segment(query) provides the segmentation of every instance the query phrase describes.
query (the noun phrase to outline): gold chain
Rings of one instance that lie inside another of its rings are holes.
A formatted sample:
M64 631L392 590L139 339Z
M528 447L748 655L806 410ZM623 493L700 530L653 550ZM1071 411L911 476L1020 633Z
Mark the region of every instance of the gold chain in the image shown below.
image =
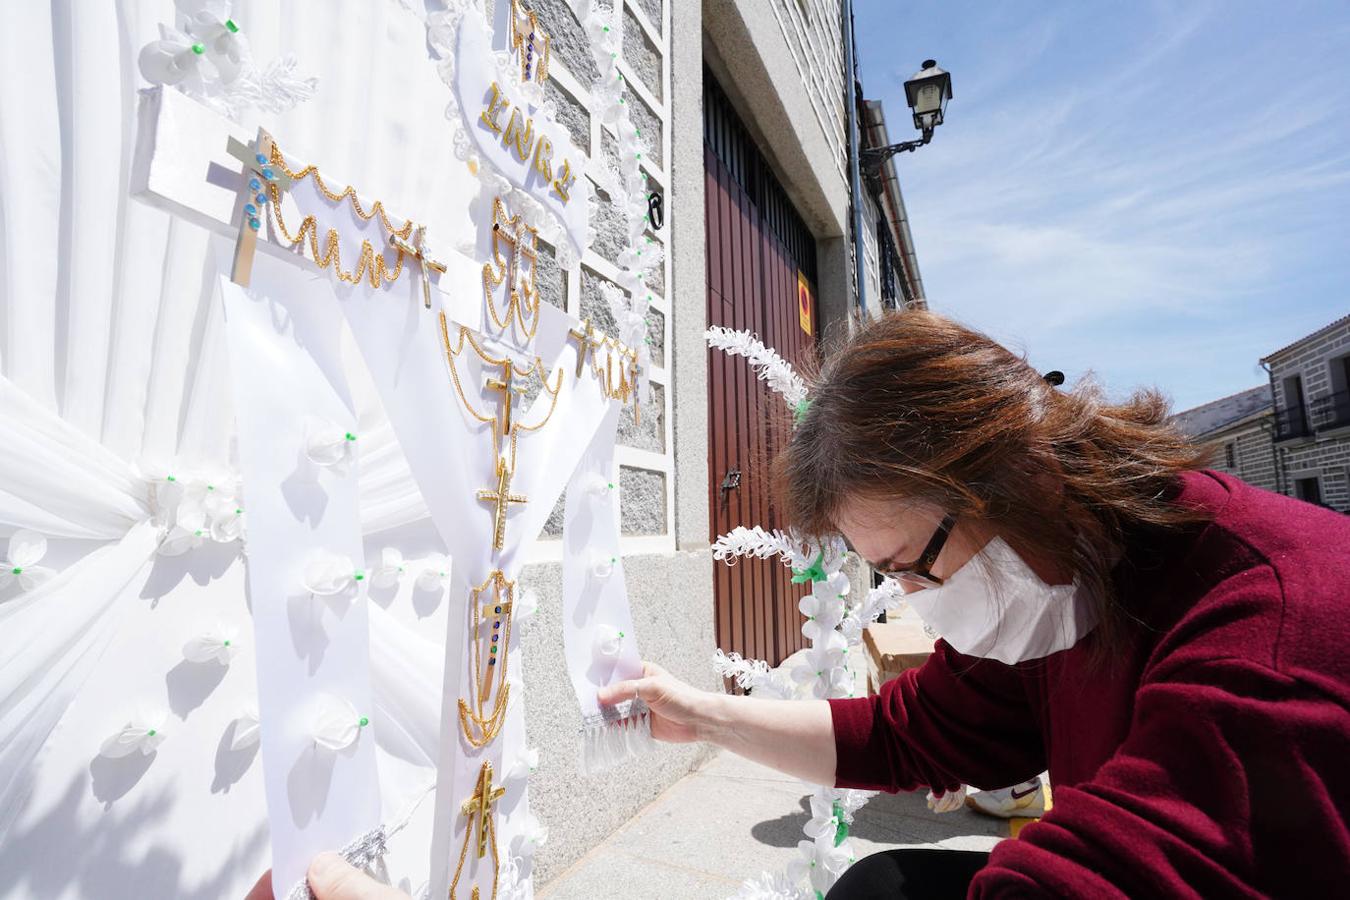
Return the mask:
M489 817L483 826L487 832L492 853L493 865L493 882L491 898L495 900L498 890L500 863L495 834L495 820ZM465 835L455 872L449 888L449 900L456 900L456 891L462 872L467 855L470 837L473 830L472 819L466 826ZM474 900L478 899L478 890L476 885L472 892Z
M504 724L510 686L507 677L508 658L514 611L514 596L515 582L507 581L501 570L494 570L484 582L472 590L473 642L474 709L460 697L458 702L461 727L467 741L475 748L480 748L494 740ZM493 632L501 630L500 640L490 642L501 646L500 652L494 655L489 647L489 661L487 668L497 667L497 685L496 698L491 715L484 715L483 711L485 683L490 684L490 673L484 673L485 664L482 655L482 641L478 639L478 632L485 619L481 600L482 594L491 585L494 607L505 612L494 613L494 617L504 622L504 628L494 627ZM475 738L469 723L477 724L481 737ZM504 588L508 599L503 603L501 597ZM497 662L489 662L495 657Z
M315 165L307 165L299 170L294 170L289 167L277 144L273 141L271 152L271 164L277 166L294 182L311 177L316 186L330 201L339 202L345 199L349 201L357 215L368 221L378 215L386 231L406 239L410 236L412 228L411 220L398 229L393 226L381 201L376 200L369 211L365 210L357 194L352 186L347 184L341 192L335 192L327 186Z
M507 216L504 204L500 197L494 197L492 213L492 261L484 264L482 272L483 287L491 318L499 329L506 329L514 317L526 339L533 339L538 327L540 298L535 281L537 262L537 229L521 224L521 215ZM499 313L495 303L494 288L507 281L507 307L504 315ZM531 262L528 282L521 291L519 275L520 260L523 255ZM509 264L500 251L498 243L503 241L511 247L511 257ZM507 226L513 230L510 236L503 234ZM527 312L533 317L530 323L525 320ZM529 240L528 247L524 246L526 236Z
M491 426L495 454L501 455L501 428L498 416L484 414L478 411L469 400L459 377L455 360L463 351L466 342L483 362L491 366L504 366L510 358L493 358L474 340L472 334L466 326L460 326L457 346L452 346L448 332L447 318L442 311L439 317L442 343L453 386L465 408L473 418ZM536 357L534 365L520 369L512 362L512 369L519 375L524 376L536 371L540 374L542 390L550 397L549 408L542 420L532 425L514 421L510 430L510 451L508 472L513 476L516 468L518 433L541 430L551 418L556 408L562 385L562 371L558 371L553 388L549 387L542 361Z
M306 215L294 235L287 227L282 210L280 189L276 182L269 182L268 189L271 215L279 236L291 247L301 244L308 237L309 254L320 269L333 267L338 278L343 282L356 284L367 278L372 288L379 289L384 282L394 283L403 272L406 251L397 248L394 268L390 269L382 251L377 252L368 239L362 239L358 264L353 272L344 271L341 263L340 234L336 228L328 228L323 253L319 248L319 227L315 215ZM316 167L310 164L297 171L290 168L274 140L270 154L272 164L280 168L295 182L309 177L325 196L336 203L348 199L357 215L368 221L378 215L387 232L407 241L415 224L410 220L398 229L393 227L380 201L375 201L370 210L365 210L353 188L349 185L341 192L333 192L323 181Z

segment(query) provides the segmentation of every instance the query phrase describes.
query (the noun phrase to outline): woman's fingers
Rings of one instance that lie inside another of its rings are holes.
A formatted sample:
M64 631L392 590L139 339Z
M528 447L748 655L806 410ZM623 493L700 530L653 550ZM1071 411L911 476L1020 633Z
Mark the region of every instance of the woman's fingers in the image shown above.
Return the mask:
M596 697L601 705L613 705L626 700L630 700L639 695L641 684L648 679L643 679L622 681L599 689Z
M408 900L407 895L396 889L378 882L348 863L336 853L326 852L318 855L312 860L307 873L307 881L317 900Z

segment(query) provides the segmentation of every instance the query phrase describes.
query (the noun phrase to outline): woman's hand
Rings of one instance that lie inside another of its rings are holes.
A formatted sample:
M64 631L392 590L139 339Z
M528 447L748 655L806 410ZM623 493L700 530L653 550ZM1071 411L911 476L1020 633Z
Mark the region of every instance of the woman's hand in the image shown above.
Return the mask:
M644 662L643 678L620 682L600 689L598 693L599 702L604 705L613 705L636 696L646 703L652 714L652 735L659 740L674 743L685 743L708 739L707 727L712 717L714 706L721 700L721 695L700 690L682 682L654 663Z
M382 884L348 863L336 853L326 852L315 857L308 868L307 882L316 900L409 900L408 895L390 886ZM259 879L244 900L273 900L270 869Z

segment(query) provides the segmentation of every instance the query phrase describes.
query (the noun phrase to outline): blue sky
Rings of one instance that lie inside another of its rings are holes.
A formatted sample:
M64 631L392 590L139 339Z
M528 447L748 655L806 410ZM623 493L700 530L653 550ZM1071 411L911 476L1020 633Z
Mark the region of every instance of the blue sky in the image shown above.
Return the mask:
M930 56L952 73L954 97L931 145L896 158L930 305L1026 353L1035 367L1064 370L1071 381L1091 369L1114 397L1144 383L1160 386L1180 410L1265 382L1257 359L1350 311L1350 4L1282 2L1168 3L891 2L856 0L858 51L865 94L884 103L892 141L914 137L901 84Z

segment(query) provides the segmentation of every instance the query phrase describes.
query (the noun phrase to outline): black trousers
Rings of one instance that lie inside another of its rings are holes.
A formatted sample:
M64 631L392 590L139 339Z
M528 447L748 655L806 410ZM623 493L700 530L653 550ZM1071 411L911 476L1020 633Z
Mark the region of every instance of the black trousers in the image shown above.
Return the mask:
M973 876L988 863L988 852L935 849L900 849L873 854L860 860L848 869L828 893L826 900L931 900L963 900Z

